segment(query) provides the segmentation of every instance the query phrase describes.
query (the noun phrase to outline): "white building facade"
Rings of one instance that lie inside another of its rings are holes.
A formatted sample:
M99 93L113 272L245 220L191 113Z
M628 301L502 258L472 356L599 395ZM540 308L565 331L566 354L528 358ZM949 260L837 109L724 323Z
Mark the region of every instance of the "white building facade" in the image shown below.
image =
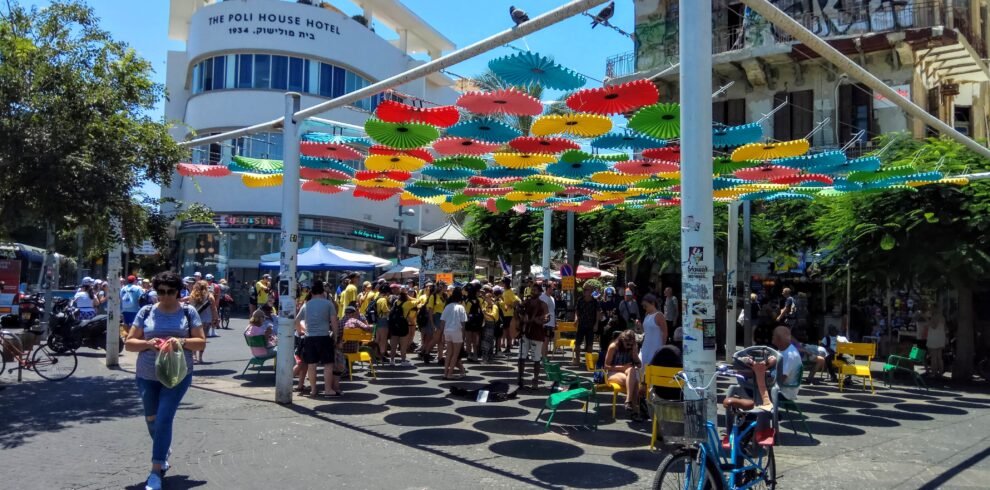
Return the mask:
M185 42L186 50L168 52L165 118L177 123L172 133L177 140L219 133L280 117L283 113L285 91L301 92L304 108L356 90L425 62L410 56L419 53L435 58L455 46L397 0L353 0L369 26L385 26L399 37L389 41L327 2L266 0L171 0L169 38ZM183 274L199 271L227 278L235 284L253 281L258 275L258 261L261 254L278 251L282 187L246 188L238 176L193 179L176 175L171 186L162 190L162 196L186 203L203 203L216 212L215 225L182 223L176 233L176 259ZM300 202L300 248L318 241L388 258L394 257L399 238L399 230L397 197L380 203L352 197L349 191L334 195L302 192ZM192 163L227 164L234 155L281 160L282 140L280 132L262 133L193 149ZM457 97L449 78L437 74L398 87L391 97L451 105ZM321 114L320 118L361 126L385 95L379 95ZM414 235L440 226L446 217L438 208L422 208L402 222L403 235ZM313 131L342 132L338 129L313 127ZM347 129L346 135L361 135Z

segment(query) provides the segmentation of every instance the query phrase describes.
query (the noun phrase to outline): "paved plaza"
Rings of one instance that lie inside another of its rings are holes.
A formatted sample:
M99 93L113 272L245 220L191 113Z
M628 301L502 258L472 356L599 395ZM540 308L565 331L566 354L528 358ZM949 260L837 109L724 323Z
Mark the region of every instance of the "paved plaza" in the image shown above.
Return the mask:
M352 383L345 381L341 398L295 398L292 407L273 404L274 375L270 365L260 373L240 374L249 355L240 333L246 323L236 319L220 338L210 339L205 365L197 366L194 387L188 393L175 421L173 467L164 481L167 488L367 488L371 489L556 488L649 488L661 454L649 450L649 423L631 423L619 406L619 420L611 420L610 395L601 394L599 430L588 429L577 402L557 413L550 433L534 422L548 389L521 391L518 400L484 404L447 396L451 385L477 388L492 380L515 381L514 365L504 362L486 366L468 363L468 378L444 382L440 366L383 367L376 382L359 369ZM878 387L876 396L856 388L841 395L831 383L802 389L800 403L809 417L814 439L791 432L792 423L785 421L776 453L780 488L985 488L990 478L990 394L935 386L928 392L906 388L902 381L892 389ZM133 380L134 354L123 355L120 370L106 370L100 352L80 350L80 368L72 378L60 383L44 382L31 372L17 385L15 375L4 374L0 402L0 464L6 488L143 488L150 456L150 442L141 419L141 408Z

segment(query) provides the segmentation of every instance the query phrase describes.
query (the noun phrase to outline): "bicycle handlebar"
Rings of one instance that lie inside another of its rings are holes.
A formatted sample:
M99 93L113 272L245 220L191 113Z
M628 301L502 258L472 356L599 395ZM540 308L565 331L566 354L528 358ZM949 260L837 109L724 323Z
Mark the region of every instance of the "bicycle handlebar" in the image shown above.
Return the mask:
M687 376L688 371L681 371L674 376L674 379L683 382L682 389L685 388L689 389L698 393L703 393L709 389L717 377L722 376L736 376L736 374L728 364L721 364L716 367L716 370L711 377L703 386L699 387L691 383Z

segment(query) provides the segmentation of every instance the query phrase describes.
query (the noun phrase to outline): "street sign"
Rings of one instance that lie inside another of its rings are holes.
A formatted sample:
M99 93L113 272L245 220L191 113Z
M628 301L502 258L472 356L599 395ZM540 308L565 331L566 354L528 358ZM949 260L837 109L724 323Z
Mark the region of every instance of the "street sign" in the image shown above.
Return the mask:
M453 284L453 273L438 273L434 276L437 283L442 281L446 284L449 285Z
M573 276L573 270L570 264L565 263L561 266L560 270L560 274L562 278L564 277Z
M562 290L569 291L575 291L575 276L562 276L561 281L562 286Z

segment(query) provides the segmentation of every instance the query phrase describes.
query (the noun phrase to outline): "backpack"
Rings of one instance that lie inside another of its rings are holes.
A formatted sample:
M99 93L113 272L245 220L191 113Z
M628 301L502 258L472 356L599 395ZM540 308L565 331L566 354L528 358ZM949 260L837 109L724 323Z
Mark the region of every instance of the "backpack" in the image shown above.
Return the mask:
M417 323L420 328L426 327L428 328L429 326L432 309L424 303L424 304L419 310L417 314Z
M408 328L408 322L403 313L403 303L397 299L391 305L388 317L388 325L390 329L396 329L400 330L403 328Z
M467 321L464 327L470 330L482 330L484 323L484 317L479 300L475 299L466 301L467 307Z
M256 286L251 286L250 289L250 299L251 303L256 304L257 304L258 298L258 291Z
M143 307L152 304L150 296L151 290L143 292L139 297L138 302L139 306Z
M364 314L367 323L370 325L377 323L378 319L377 302L378 298L376 296L374 299L369 301L368 305Z

